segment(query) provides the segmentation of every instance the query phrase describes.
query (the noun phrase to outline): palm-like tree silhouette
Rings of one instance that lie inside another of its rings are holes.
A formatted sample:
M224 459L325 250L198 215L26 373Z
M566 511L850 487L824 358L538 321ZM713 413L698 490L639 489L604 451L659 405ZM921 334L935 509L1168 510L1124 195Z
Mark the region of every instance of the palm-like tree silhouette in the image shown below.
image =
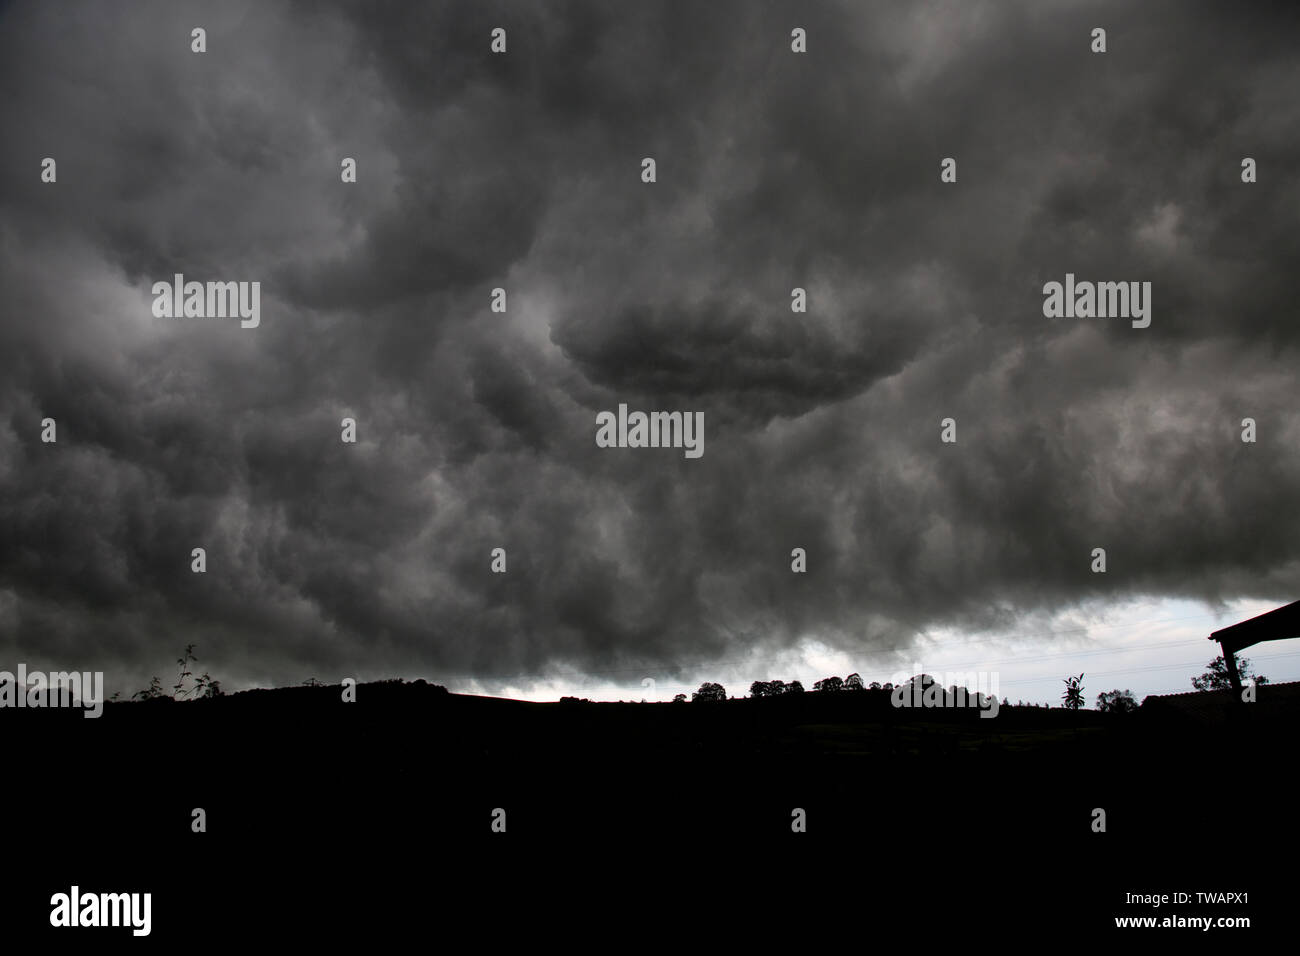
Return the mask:
M1063 695L1064 708L1072 710L1078 710L1083 705L1082 682L1084 674L1082 673L1077 677L1071 677L1064 680L1068 687Z

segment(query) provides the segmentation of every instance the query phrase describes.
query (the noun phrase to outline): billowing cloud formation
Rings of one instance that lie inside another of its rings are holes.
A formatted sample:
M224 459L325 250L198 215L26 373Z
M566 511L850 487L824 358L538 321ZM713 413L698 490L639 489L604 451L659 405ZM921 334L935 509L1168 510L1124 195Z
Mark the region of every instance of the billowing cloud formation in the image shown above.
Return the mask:
M0 658L103 668L133 679L161 670L187 642L231 683L394 675L517 683L555 672L665 674L808 637L860 654L903 647L924 628L1009 626L1025 615L1136 595L1294 600L1300 568L1300 427L1296 422L1299 100L1300 15L1286 3L1238 11L1212 4L722 3L13 4L0 12L5 141L0 174ZM618 407L704 412L705 454L596 447L595 414ZM262 282L262 323L153 317L150 286L173 277ZM1152 323L1043 317L1042 285L1065 277L1152 282ZM1092 54L1090 31L1107 28L1108 52ZM1240 182L1244 156L1258 161L1258 183ZM942 158L957 159L957 183L939 181ZM1094 547L1107 549L1107 574L1089 571ZM357 183L340 182L342 158L357 159ZM190 52L193 27L207 29L207 53ZM794 547L807 549L808 573L790 572ZM1240 441L1242 418L1257 420L1258 443ZM346 416L357 420L358 444L339 441ZM508 573L490 573L495 547L507 549ZM507 29L508 53L488 49L496 26ZM41 442L42 418L57 420L58 443ZM943 418L957 420L957 443L940 443ZM202 546L209 570L191 573L190 549ZM57 159L57 183L39 180L45 156ZM790 51L793 28L807 30L807 54ZM642 158L657 160L657 183L641 182ZM494 287L507 290L507 313L489 309ZM794 287L807 290L807 313L790 311Z

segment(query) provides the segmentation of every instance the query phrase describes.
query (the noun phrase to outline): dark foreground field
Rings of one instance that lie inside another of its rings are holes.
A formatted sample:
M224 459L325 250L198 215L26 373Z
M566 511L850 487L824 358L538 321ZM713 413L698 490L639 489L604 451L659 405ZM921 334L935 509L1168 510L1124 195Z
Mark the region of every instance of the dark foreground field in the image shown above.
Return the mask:
M427 684L362 684L355 703L343 704L337 686L250 692L212 700L109 704L95 721L76 711L6 711L1 718L7 767L3 800L7 850L0 918L9 937L48 930L49 897L75 883L88 890L152 892L154 940L371 937L407 930L436 939L468 931L514 950L548 938L600 952L643 941L668 947L737 944L782 931L843 942L934 937L1070 948L1080 937L1137 937L1143 947L1164 933L1190 943L1201 930L1115 929L1114 916L1250 915L1251 930L1211 929L1220 947L1282 935L1292 885L1277 866L1296 846L1294 714L1262 705L1208 724L1147 711L1126 715L1006 708L992 720L971 711L895 710L884 694L863 691L691 704L532 703L451 695ZM1244 905L1141 907L1125 903L1125 893L1247 891ZM59 930L93 942L126 930ZM206 810L207 833L191 832L192 810ZM806 833L791 832L796 807L806 814ZM1105 810L1105 832L1093 832L1095 808ZM505 833L491 829L497 808L505 810Z

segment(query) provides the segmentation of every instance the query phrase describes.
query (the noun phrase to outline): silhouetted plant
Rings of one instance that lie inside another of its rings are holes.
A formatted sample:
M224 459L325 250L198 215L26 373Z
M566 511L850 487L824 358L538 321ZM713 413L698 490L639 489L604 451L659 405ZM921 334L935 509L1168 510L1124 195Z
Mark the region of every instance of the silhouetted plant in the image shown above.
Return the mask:
M844 681L843 685L843 689L848 690L865 690L863 681L859 674L853 673L848 676Z
M185 695L186 690L184 687L185 678L193 676L191 672L188 668L188 664L195 661L193 654L194 643L186 646L184 656L177 661L180 672L177 683L173 686L173 698L179 698Z
M183 656L177 660L179 670L177 683L173 687L172 699L180 700L184 699L215 698L223 695L220 686L220 682L213 679L206 672L196 678L189 666L198 663L193 653L195 644L188 644L185 649ZM138 692L131 697L135 700L147 700L168 697L156 675L147 689ZM191 686L186 687L186 679L191 680Z
M750 693L751 697L772 697L794 692L802 692L803 688L797 681L787 684L781 680L777 679L770 681L755 681L751 684Z
M1138 710L1138 705L1131 691L1126 689L1121 690L1116 689L1108 692L1103 692L1098 695L1097 702L1097 711L1102 712L1128 713Z
M833 676L818 681L814 683L813 690L818 692L825 691L839 691L843 689L844 683L842 679L837 676Z
M1064 678L1067 688L1062 697L1065 709L1078 710L1083 703L1082 684L1083 672L1077 677Z
M1218 690L1231 690L1232 686L1224 656L1220 655L1209 663L1207 670L1201 676L1192 678L1192 684L1195 690L1203 692ZM1250 673L1250 662L1246 657L1236 658L1238 674L1243 685L1254 682L1260 686L1269 683L1268 678Z
M221 697L220 682L213 680L206 672L195 678L189 667L198 662L193 653L195 644L188 644L183 655L178 661L180 672L173 696L177 700L188 698L194 699ZM192 686L187 689L184 685L186 677L192 679Z
M703 682L700 687L692 696L692 702L709 701L718 701L727 699L725 688L721 684L710 682Z
M680 703L687 702L687 695L683 693L679 693L674 696L673 701L675 703Z
M154 676L151 680L150 686L144 690L135 693L131 698L137 700L146 700L159 698L167 696L158 677Z

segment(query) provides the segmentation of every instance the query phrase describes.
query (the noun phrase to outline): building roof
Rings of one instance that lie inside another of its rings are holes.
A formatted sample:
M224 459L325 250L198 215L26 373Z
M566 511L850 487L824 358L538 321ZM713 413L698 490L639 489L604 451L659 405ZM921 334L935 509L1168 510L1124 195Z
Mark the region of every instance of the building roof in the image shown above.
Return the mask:
M1263 641L1294 638L1300 637L1300 600L1214 632L1208 639L1220 642L1225 649L1236 651Z
M1176 694L1149 696L1143 699L1140 711L1145 714L1184 719L1199 723L1219 723L1224 721L1235 702L1231 691L1221 690L1204 692L1194 691ZM1246 706L1257 707L1259 713L1300 715L1300 682L1257 685L1256 690L1256 701Z

